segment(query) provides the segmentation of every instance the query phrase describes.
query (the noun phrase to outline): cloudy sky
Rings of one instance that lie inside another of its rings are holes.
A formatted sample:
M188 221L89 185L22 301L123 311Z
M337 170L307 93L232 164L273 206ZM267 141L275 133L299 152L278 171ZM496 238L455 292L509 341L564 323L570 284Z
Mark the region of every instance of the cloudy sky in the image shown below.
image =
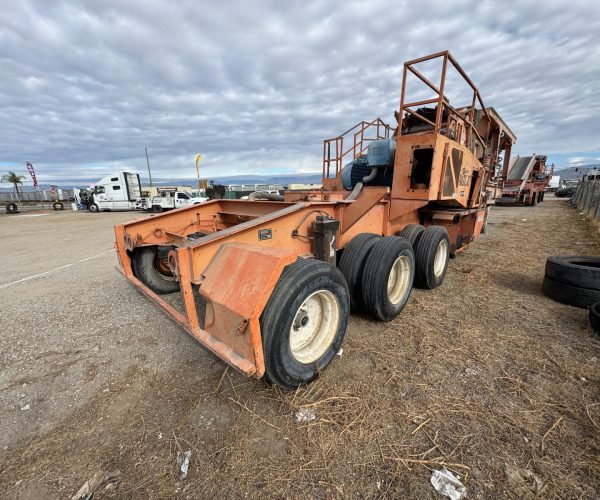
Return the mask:
M164 178L195 177L194 154L202 152L204 176L243 174L319 172L323 141L361 120L380 116L390 123L398 106L403 61L449 48L478 86L487 106L494 106L518 137L516 153L546 153L559 165L600 162L600 2L591 0L513 2L481 1L263 1L170 1L138 0L61 2L55 1L0 0L0 169L26 173L24 162L32 160L42 180L98 177L120 169L146 171L144 149L147 145L154 176Z

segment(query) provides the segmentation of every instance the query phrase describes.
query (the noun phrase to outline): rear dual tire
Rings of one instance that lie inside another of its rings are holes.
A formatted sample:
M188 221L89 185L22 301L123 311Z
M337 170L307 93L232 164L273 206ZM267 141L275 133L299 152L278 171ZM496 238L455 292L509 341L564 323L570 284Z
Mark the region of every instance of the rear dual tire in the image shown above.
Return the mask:
M363 233L356 236L345 246L340 259L338 267L346 279L348 285L350 296L350 304L352 312L363 312L365 307L362 295L362 286L361 282L365 263L368 256L374 246L381 236L373 233Z
M390 236L378 239L366 259L361 281L362 300L368 313L378 320L388 322L395 318L403 309L411 295L415 272L415 259L412 246L407 239L396 236Z
M415 278L415 285L421 288L432 289L441 285L445 277L447 271L450 253L450 246L448 232L443 226L428 226L421 234L415 248L416 271Z
M414 249L417 244L423 232L425 231L425 227L419 224L409 224L400 231L396 233L397 236L405 238L409 241Z

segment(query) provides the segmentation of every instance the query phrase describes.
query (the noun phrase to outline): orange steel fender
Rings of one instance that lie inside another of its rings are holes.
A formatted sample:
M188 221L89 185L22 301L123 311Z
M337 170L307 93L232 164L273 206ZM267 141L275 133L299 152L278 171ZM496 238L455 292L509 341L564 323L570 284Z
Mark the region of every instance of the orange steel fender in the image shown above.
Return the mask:
M263 376L265 369L262 342L259 319L284 268L297 259L297 254L288 250L242 243L229 243L221 246L202 274L203 278L199 286L201 307L198 311L199 326L217 340L230 347L234 353L252 364L255 368L253 376L259 378Z

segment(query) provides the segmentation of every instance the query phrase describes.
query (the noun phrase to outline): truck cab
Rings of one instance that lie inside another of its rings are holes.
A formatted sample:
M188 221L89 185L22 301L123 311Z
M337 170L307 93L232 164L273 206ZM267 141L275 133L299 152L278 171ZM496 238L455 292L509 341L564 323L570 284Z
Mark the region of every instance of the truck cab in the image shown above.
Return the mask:
M89 205L89 210L95 212L109 210L120 211L135 210L135 202L141 195L141 185L139 175L131 172L119 172L102 178L95 186L92 192L93 200Z

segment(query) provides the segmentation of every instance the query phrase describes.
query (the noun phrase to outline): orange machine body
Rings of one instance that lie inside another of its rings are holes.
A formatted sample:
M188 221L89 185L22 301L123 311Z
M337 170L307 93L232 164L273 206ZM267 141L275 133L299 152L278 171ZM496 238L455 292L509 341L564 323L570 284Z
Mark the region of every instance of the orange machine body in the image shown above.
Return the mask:
M284 268L299 257L315 258L314 237L310 226L317 216L325 215L340 222L335 237L335 247L339 252L354 236L366 232L390 236L411 223L442 225L448 229L452 252L459 252L480 233L498 185L499 153L504 150L505 161L516 138L492 108L485 108L477 90L448 51L405 63L398 125L394 129L379 119L361 123L346 133L324 142L323 188L319 190L285 191L284 201L215 200L115 226L116 244L121 270L126 278L167 313L191 335L222 359L246 375L260 378L265 370L260 322L261 314ZM352 194L342 184L343 163L365 154L371 140L390 139L396 141L392 185L366 186ZM131 264L131 255L138 248L151 245L169 246L168 265L180 284L183 307L179 308L152 291L135 277ZM471 106L454 109L443 93L448 67L455 68L472 89ZM406 81L410 73L436 94L432 99L408 102L406 98ZM439 86L434 84L414 67L420 63L440 59L442 66ZM435 105L431 108L416 108L424 105Z

